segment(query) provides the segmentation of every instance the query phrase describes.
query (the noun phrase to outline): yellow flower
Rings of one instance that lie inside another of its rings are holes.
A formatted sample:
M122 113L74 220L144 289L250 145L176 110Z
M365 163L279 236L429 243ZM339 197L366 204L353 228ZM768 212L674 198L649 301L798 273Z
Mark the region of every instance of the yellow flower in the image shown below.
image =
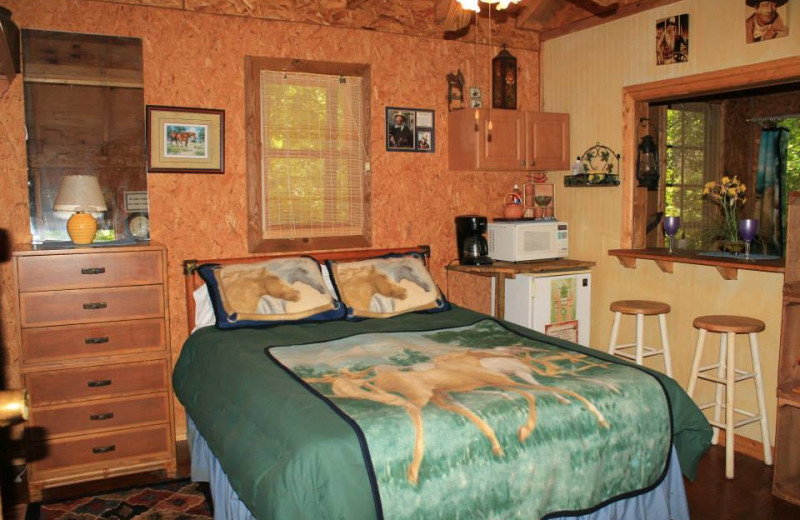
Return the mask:
M739 190L742 192L746 191L746 185L742 183L742 184L739 185Z
M721 180L721 184L724 185L726 185L730 183L731 179L727 176L723 176Z
M727 193L730 195L735 197L738 193L735 187L731 187L727 189Z
M706 183L704 188L706 188L704 190L706 193L716 186L716 182L714 181L709 181L711 182Z

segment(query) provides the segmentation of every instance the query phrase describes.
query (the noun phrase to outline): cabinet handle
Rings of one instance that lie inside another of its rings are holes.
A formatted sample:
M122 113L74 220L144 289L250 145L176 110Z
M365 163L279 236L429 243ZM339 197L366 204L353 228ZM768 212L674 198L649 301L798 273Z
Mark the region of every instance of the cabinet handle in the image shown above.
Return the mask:
M91 275L104 274L106 270L104 267L91 267L89 268L82 268L81 270L81 274L86 275Z
M530 162L530 166L534 166L536 163L536 161L535 160L531 160Z
M95 454L101 454L115 451L116 447L114 444L111 445L99 447L93 447L91 451Z
M520 162L521 166L525 166L526 162L525 160L521 160Z
M92 303L84 303L83 305L83 309L87 310L91 310L104 309L108 307L107 302L94 302Z
M113 412L109 412L107 413L92 414L88 417L93 421L99 421L111 419L115 416Z
M98 344L108 343L109 342L109 338L110 337L107 336L103 337L97 337L85 338L84 342L91 345Z
M101 380L89 381L87 384L88 387L94 388L108 386L112 384L112 380L110 379L106 379L108 380Z

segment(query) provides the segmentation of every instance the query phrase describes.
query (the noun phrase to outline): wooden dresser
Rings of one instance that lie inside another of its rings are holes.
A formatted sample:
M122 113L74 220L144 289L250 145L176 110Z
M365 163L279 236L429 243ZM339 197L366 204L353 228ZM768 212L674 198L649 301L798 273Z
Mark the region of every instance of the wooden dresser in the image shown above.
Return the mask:
M166 250L158 245L145 243L138 246L49 250L19 248L13 253L14 273L18 297L20 345L19 367L23 383L30 395L31 417L27 425L29 444L27 476L31 501L40 500L43 488L163 468L171 477L176 471L173 409L166 281Z

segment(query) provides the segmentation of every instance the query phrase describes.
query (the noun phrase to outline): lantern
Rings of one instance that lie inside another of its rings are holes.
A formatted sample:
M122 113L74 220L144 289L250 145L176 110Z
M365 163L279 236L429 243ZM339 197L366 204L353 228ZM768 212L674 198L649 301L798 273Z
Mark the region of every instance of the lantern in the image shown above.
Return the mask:
M640 187L644 187L651 191L657 190L659 186L659 168L658 149L652 136L646 135L642 138L638 148L638 152L636 176Z
M503 109L516 109L517 105L517 59L504 48L492 61L492 107Z

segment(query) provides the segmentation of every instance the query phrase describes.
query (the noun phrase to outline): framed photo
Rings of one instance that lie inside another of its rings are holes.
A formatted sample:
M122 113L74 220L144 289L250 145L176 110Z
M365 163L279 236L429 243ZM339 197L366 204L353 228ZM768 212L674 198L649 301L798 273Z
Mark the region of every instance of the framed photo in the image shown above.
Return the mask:
M657 20L656 25L656 65L664 65L678 63L687 62L689 58L689 14L683 14Z
M146 139L148 166L148 173L224 173L224 110L177 107L155 106L147 105L146 110Z
M429 153L435 153L435 114L433 110L428 110L409 108L386 107L386 151L399 151Z
M745 0L745 30L747 43L756 43L788 36L789 30L788 4L791 0Z

